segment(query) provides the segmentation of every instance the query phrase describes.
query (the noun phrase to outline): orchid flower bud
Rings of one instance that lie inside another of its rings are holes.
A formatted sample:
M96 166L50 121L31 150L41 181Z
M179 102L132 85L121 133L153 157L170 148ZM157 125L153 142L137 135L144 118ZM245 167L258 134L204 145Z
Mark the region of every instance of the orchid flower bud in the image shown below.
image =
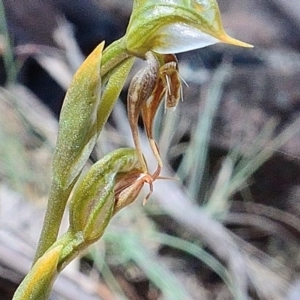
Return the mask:
M116 150L108 154L103 158L92 166L85 176L81 179L75 187L70 204L70 229L72 233L76 233L81 232L85 241L90 242L96 240L101 237L107 225L112 217L116 212L115 208L118 207L118 210L123 207L134 201L141 189L141 183L147 180L141 181L136 185L136 179L141 178L135 174L142 174L140 163L135 149L125 148ZM126 189L127 191L129 187L132 187L129 193L121 193ZM120 178L124 179L124 175L127 179L126 182ZM116 204L117 201L123 204Z
M252 47L251 45L240 41L230 37L225 31L222 24L219 8L216 0L135 0L133 10L126 34L126 47L128 52L138 56L143 57L147 51L153 51L160 54L177 53L183 52L200 48L220 42L245 47Z

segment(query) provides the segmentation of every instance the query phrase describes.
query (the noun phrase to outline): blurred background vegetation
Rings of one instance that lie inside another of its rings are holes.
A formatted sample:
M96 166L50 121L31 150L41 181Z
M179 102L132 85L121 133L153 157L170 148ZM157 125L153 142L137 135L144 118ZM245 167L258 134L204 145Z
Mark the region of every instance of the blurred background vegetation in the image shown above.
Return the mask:
M175 111L167 112L162 108L156 123L156 132L165 165L164 174L176 180L161 180L155 183L154 192L146 206L142 207L141 198L114 218L103 239L63 272L57 281L51 299L232 299L300 299L300 265L299 248L300 226L300 75L300 4L298 0L219 0L225 28L230 35L255 45L255 49L243 49L222 45L218 45L178 55L181 76L186 82L183 93L183 100ZM11 299L13 292L29 269L40 231L50 183L52 154L55 146L58 116L65 92L74 72L87 54L103 39L108 44L124 34L131 10L132 1L102 0L24 0L20 1L2 0L0 4L0 286L1 300ZM133 145L125 109L126 87L105 129L102 133L93 156L99 158L113 149ZM145 141L144 152L150 153Z

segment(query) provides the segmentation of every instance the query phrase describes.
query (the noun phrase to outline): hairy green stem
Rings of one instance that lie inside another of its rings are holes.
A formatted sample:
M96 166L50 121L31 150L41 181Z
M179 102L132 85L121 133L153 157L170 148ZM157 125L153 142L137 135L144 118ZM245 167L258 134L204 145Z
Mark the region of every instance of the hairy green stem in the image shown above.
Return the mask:
M101 78L103 83L106 83L111 74L119 67L121 63L122 63L127 59L132 56L127 53L125 42L125 38L124 37L114 42L110 45L103 51L103 55L101 63Z
M52 244L56 241L61 222L66 205L68 199L71 191L75 183L69 186L70 187L66 190L61 189L57 183L57 182L53 181L51 187L50 193L47 206L46 213L44 218L44 222L39 241L37 250L33 262L33 266L37 260L45 253Z

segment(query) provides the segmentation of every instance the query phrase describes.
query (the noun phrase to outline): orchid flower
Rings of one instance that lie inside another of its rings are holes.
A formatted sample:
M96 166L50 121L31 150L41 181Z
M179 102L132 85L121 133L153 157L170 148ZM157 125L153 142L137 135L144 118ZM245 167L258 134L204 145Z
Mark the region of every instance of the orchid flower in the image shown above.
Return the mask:
M246 47L252 47L251 45L232 38L226 34L221 21L219 9L216 0L164 0L156 1L136 0L134 4L133 11L125 37L126 51L131 54L145 59L148 65L133 77L128 94L128 115L135 146L139 154L141 164L145 172L148 172L139 142L138 131L138 119L141 114L143 120L150 145L158 163L157 174L162 167L162 163L157 144L153 136L153 122L160 103L165 97L165 108L176 107L182 91L177 59L173 54L200 48L220 42Z
M153 182L158 179L163 165L153 133L153 123L159 106L164 99L166 108L175 108L181 96L182 89L177 60L174 54L207 46L220 42L245 47L252 46L227 35L222 25L219 9L216 0L134 0L133 10L125 36L109 46L103 51L104 43L100 44L89 56L77 71L67 92L61 114L56 149L54 154L52 182L45 219L33 267L15 294L13 300L48 299L55 277L67 264L92 243L99 239L113 216L136 199L145 183L149 185L150 191L145 200L148 199L153 189ZM146 67L133 76L128 93L128 116L133 138L135 149L119 149L108 154L93 165L84 176L82 171L122 89L133 63L135 57L146 60ZM138 132L138 118L142 117L151 148L157 160L157 168L151 175L141 149ZM62 218L68 199L70 199L69 229L59 238L57 237Z

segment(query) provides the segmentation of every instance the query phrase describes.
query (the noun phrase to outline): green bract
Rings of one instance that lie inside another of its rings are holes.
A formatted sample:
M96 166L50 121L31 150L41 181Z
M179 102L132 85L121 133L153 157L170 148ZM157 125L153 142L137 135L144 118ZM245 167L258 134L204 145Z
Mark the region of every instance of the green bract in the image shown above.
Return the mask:
M90 55L84 62L75 74L70 87L66 95L60 116L59 131L56 149L53 162L53 166L54 180L59 182L62 187L65 188L72 184L82 169L95 145L98 134L95 124L97 124L97 112L101 99L101 86L100 67L103 47L105 43L101 43Z
M48 299L51 291L52 284L58 273L57 270L57 266L61 252L63 246L57 246L48 251L44 256L39 259L19 287L14 295L14 300L25 300L29 299L38 300L44 300Z

